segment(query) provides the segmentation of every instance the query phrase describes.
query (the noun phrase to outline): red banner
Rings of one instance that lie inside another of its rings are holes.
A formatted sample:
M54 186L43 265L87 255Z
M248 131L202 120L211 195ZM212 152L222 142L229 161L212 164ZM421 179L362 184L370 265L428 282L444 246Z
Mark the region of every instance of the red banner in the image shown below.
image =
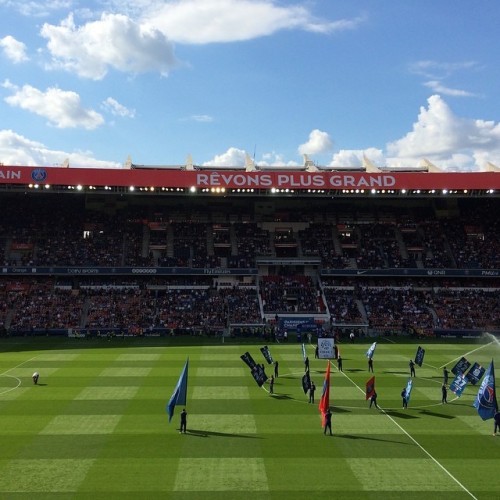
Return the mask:
M449 190L500 189L500 174L493 172L443 173L409 172L388 172L376 173L323 171L317 172L287 171L285 166L282 171L266 171L248 172L236 169L232 170L200 170L186 171L178 169L108 169L86 168L30 167L0 166L0 184L28 184L75 186L116 186L142 188L248 189L343 190L413 190L417 189L430 190Z

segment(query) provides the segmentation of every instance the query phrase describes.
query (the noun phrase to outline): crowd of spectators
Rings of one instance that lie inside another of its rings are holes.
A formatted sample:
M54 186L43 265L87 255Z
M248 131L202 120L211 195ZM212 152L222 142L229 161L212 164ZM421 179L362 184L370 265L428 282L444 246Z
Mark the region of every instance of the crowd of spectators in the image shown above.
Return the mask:
M401 330L442 328L477 329L500 328L499 284L489 278L458 282L442 277L433 280L422 278L371 278L329 278L320 274L322 270L409 268L500 270L500 221L492 205L487 203L464 205L438 217L431 209L400 212L391 206L377 212L316 214L311 210L290 210L259 218L237 212L232 221L213 222L210 212L187 215L180 207L175 214L152 214L150 209L141 205L121 206L117 202L91 207L76 199L27 198L22 207L6 205L0 225L0 253L5 267L157 267L189 268L200 271L200 276L191 274L163 277L107 276L79 278L72 276L12 280L4 276L0 281L0 330L91 329L110 327L145 330L159 327L182 331L219 329L231 324L260 324L268 314L330 314L333 324L365 324L371 327ZM281 257L318 258L322 264L305 275L302 271L273 276L271 268L259 269L260 277L249 286L222 285L213 282L218 278L202 276L200 270L225 268L256 269L259 257L279 258L278 247L287 250Z

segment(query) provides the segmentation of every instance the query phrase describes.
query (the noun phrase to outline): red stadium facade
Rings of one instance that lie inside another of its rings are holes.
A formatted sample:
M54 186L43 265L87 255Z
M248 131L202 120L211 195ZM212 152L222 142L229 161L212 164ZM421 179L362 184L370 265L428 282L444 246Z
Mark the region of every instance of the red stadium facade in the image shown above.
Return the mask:
M311 190L367 190L378 189L403 191L414 190L457 190L469 192L480 190L489 190L500 191L500 176L498 172L446 173L412 172L378 172L374 173L342 171L287 171L285 166L279 170L250 172L226 169L181 170L181 168L135 169L112 169L41 167L14 167L0 166L0 184L17 185L29 185L35 183L40 185L67 186L145 188L218 189L255 189L259 190L284 189L304 191Z

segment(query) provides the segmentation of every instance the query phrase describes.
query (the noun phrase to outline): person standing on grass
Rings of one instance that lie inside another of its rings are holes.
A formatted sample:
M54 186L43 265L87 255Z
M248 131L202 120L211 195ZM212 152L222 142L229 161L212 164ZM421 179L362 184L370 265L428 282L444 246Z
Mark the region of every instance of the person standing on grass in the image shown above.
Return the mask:
M443 384L447 385L448 383L449 373L446 366L445 366L443 370Z
M338 371L341 372L343 371L343 363L342 365L343 361L341 355L339 355L337 359L338 367Z
M372 357L369 357L368 360L368 371L370 372L374 372L373 365L373 361Z
M180 415L180 433L184 432L185 434L187 431L187 412L185 408L184 407Z
M305 367L305 372L309 371L309 359L307 356L304 361Z
M309 389L309 403L314 403L314 398L316 387L314 383L314 382L311 381L311 385Z
M38 383L39 377L39 373L36 371L35 371L32 376L33 381L34 385L37 385Z
M278 378L279 374L279 365L278 361L275 361L274 372L275 379L276 378Z
M498 408L497 407L494 416L494 431L493 436L496 436L496 434L499 430L500 432L500 412Z
M415 377L416 376L415 371L415 365L414 361L410 359L409 363L410 371L410 375L411 377Z
M447 402L447 388L446 384L443 383L442 386L442 404L446 404Z
M406 392L406 388L403 388L402 392L401 393L403 408L403 409L407 409L408 407L407 396Z
M325 414L325 423L324 432L325 436L328 428L329 431L331 436L332 434L332 429L331 424L332 414L330 409L329 407L327 411Z
M370 403L369 408L371 408L373 404L375 405L376 409L379 409L379 407L377 403L377 393L374 391L370 399Z
M269 380L269 391L271 395L274 394L274 385L275 379L273 375L272 375Z

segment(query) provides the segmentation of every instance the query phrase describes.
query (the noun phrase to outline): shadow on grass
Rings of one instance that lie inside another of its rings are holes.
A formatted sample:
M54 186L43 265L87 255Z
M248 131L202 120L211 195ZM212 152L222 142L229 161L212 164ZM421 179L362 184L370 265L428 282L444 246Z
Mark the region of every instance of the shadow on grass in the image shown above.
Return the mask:
M409 375L408 371L401 371L389 370L385 370L381 372L383 373L390 374L394 374Z
M428 410L422 410L420 413L425 415L428 416L441 418L446 419L455 419L455 416L451 415L445 415L440 413L436 413Z
M283 400L291 400L296 399L287 394L281 394L275 393L271 395L274 399Z
M356 369L352 368L350 369L344 369L344 371L351 372L351 373L358 372L363 372L367 370L361 369Z
M405 445L409 445L413 446L413 443L406 441L401 441L388 439L376 438L368 436L357 435L343 434L335 434L336 437L341 438L355 440L365 440L382 442L389 443L393 443Z
M404 419L415 419L420 418L420 417L404 412L397 411L391 410L387 410L389 411L385 411L386 414L392 417Z
M346 409L344 408L333 406L331 406L332 412L337 414L344 413L351 413L351 410Z
M258 436L252 435L241 434L227 433L210 431L195 429L189 429L186 434L191 435L197 437L205 437L203 438L212 437L228 437L233 438L254 439L264 439Z

